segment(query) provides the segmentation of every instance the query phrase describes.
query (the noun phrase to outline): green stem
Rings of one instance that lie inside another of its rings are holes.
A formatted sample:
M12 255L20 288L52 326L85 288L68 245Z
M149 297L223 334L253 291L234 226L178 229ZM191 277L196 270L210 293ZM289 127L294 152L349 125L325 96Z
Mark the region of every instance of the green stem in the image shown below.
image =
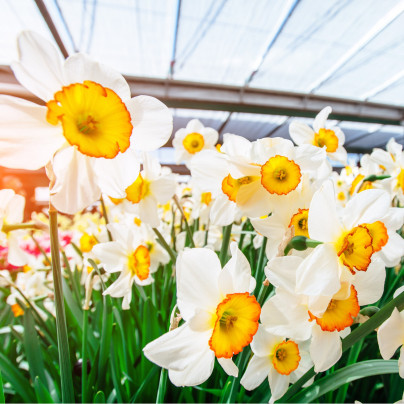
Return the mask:
M101 195L100 202L101 202L102 214L106 223L106 225L110 224L109 223L106 207L102 196ZM109 241L113 241L112 235L108 228L108 226L107 228L107 232Z
M176 195L174 195L173 199L175 203L181 214L183 220L185 224L186 230L187 233L192 247L195 248L195 245L189 225L182 208Z
M383 308L362 324L342 340L342 352L344 352L360 340L365 337L382 324L388 318L389 318L395 306L400 312L404 307L404 291L399 296L387 303ZM293 402L293 397L308 380L315 376L314 367L313 367L291 386L282 398L276 402L285 402L289 401Z
M224 266L227 261L227 255L230 241L231 235L232 224L228 225L223 227L223 234L221 250L219 256L222 267Z
M86 397L87 389L87 341L88 319L88 310L83 310L83 323L82 346L82 403L87 403L87 395Z
M256 270L255 276L257 280L257 283L261 283L264 279L265 274L264 270L264 266L266 263L266 253L267 237L264 237L263 240L259 253L258 262Z
M57 211L51 204L49 210L50 232L52 269L54 286L55 300L56 317L57 335L59 358L60 373L61 379L62 401L64 403L71 403L75 402L72 377L68 339L65 312L63 295L62 284L58 236Z
M32 230L43 229L43 227L39 227L36 223L30 222L32 223L19 223L7 224L3 224L1 231L6 233L10 231L17 230L22 230L20 229L27 230Z
M3 404L5 403L5 399L3 386L3 382L1 372L0 370L0 403Z
M170 247L162 235L157 228L153 228L153 230L157 236L158 239L160 243L168 253L170 256L173 263L177 262L176 261L177 256L173 249Z

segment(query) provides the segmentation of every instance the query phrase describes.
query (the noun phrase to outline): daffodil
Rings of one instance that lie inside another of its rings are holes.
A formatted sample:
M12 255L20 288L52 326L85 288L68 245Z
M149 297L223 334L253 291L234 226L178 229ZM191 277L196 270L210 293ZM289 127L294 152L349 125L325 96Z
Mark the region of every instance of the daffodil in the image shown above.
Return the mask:
M184 161L187 165L193 157L203 150L214 149L216 143L218 139L218 133L214 128L205 127L198 119L193 119L187 123L186 128L181 128L175 133L173 141L173 147L175 148L175 152L177 163Z
M13 97L0 96L0 115L2 123L0 130L0 164L7 167L35 170L46 165L51 182L51 201L58 210L67 213L75 213L97 200L103 192L117 198L125 196L125 189L137 178L139 167L136 150L154 150L166 142L172 130L172 117L166 106L153 97L141 96L131 98L129 86L122 75L82 54L75 54L63 61L59 53L53 45L36 33L25 31L18 38L20 60L12 64L12 68L19 82L47 104L43 106Z
M8 231L7 229L8 225L22 224L25 204L25 199L23 196L16 194L12 189L4 189L0 191L0 242L8 246L8 262L15 266L22 266L28 263L28 255L20 246L20 239L25 232L22 230L16 230Z
M312 296L319 295L333 296L341 287L342 282L352 283L353 278L359 273L367 271L375 256L381 251L389 256L389 260L394 262L402 256L404 251L404 244L400 238L391 236L400 225L399 220L387 220L390 212L390 195L384 191L373 189L367 190L355 195L340 212L337 211L333 183L329 179L314 195L309 209L308 226L310 238L323 243L316 247L297 269L297 276L296 289L298 293ZM383 248L389 243L390 245L388 249Z
M307 343L297 343L291 339L287 339L281 336L268 333L263 325L260 325L258 331L251 344L251 348L254 354L250 361L246 370L240 382L242 386L248 390L252 390L258 387L264 380L267 376L271 392L270 404L284 395L289 385L297 380L312 367L312 362L309 354L306 350Z
M390 359L398 348L400 348L400 352L398 362L400 378L404 378L404 312L399 312L397 308L394 308L390 317L381 325L377 331L377 338L380 352L384 360ZM401 287L396 291L395 296L404 291L404 287Z
M329 129L326 128L326 121L329 115L332 111L331 107L327 106L321 110L314 120L313 125L313 129L307 125L296 121L292 122L289 127L289 132L292 139L297 145L307 144L315 147L324 148L331 159L341 162L342 164L346 164L347 157L347 153L343 145L345 141L345 136L341 129L337 127L333 127Z
M144 228L138 228L134 230L124 224L114 224L107 225L112 234L114 241L94 245L92 249L93 254L99 259L105 270L109 273L120 272L119 277L103 292L113 297L123 297L122 309L129 309L132 296L132 287L134 282L140 286L150 285L154 281L152 274L157 271L160 264L166 264L169 260L168 255L156 241L154 236Z
M251 270L248 262L235 243L231 243L232 257L222 270L217 254L206 248L187 249L178 256L176 267L177 281L177 304L184 322L181 326L161 336L144 347L143 352L147 358L158 365L167 369L171 382L177 386L191 386L203 383L212 374L215 358L229 375L237 376L238 370L232 360L232 356L242 351L252 340L258 329L258 322L261 309L254 296L249 295L255 286L255 280L251 276Z

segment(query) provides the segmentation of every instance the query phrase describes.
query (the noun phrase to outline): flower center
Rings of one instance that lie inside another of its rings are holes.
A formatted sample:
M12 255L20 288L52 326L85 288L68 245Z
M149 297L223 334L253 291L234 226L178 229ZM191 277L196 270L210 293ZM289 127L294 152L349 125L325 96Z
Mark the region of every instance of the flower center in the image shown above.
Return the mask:
M365 226L357 226L349 232L341 237L336 244L337 249L337 253L344 265L348 267L352 274L355 274L355 269L358 271L366 271L371 261L371 257L374 251L372 244L373 240L369 231Z
M138 203L148 195L150 191L149 186L150 186L150 182L145 179L144 180L140 173L134 183L129 186L126 190L126 199L127 199L133 203Z
M128 266L132 276L137 276L141 281L147 279L149 275L150 269L150 256L148 248L140 244L133 253L128 256Z
M209 341L209 345L217 357L231 358L235 354L239 353L247 345L251 342L258 329L258 322L261 311L261 308L254 296L250 296L247 292L243 293L228 294L224 300L217 306L216 311L213 317L214 323L213 333Z
M401 169L401 170L397 177L397 184L400 189L404 192L404 169Z
M357 293L355 287L351 284L351 291L350 295L347 299L343 300L332 299L323 315L320 318L313 315L310 311L308 312L310 317L309 321L315 320L322 330L331 332L336 330L341 331L347 327L351 326L353 322L353 318L358 315L360 308L357 297Z
M294 235L297 236L302 236L309 237L308 228L308 217L309 209L298 209L298 212L292 216L291 220L288 227L294 226Z
M183 139L183 143L182 141L184 147L189 153L194 154L200 151L201 151L204 146L204 139L202 135L198 133L194 132L189 134Z
M284 341L279 344L275 346L274 351L275 353L272 358L272 362L277 372L284 375L288 375L298 367L301 358L299 352L298 346L294 341L288 340L289 341Z
M234 179L230 174L222 180L222 189L223 193L227 195L230 201L236 202L236 200L237 194L241 186L250 184L254 181L258 180L259 177L253 176L248 176L242 177L238 179Z
M80 239L79 244L80 242L80 248L82 252L89 252L92 250L93 246L97 244L98 242L95 236L87 233L84 233Z
M301 174L300 167L293 161L284 156L276 155L268 160L261 168L261 182L265 189L272 194L285 195L295 189L300 184Z
M315 133L314 138L313 144L318 147L322 148L322 147L326 146L326 152L332 153L336 151L338 147L338 137L336 136L334 131L329 129L321 128L318 133Z
M81 153L93 157L113 158L120 152L126 151L130 144L130 138L133 128L130 114L119 96L112 90L92 81L86 81L78 83L63 87L61 91L56 92L53 99L46 104L48 109L46 119L52 125L62 124L64 137L71 145L76 146Z
M212 196L211 192L203 192L201 195L201 203L206 204L208 207L212 200Z

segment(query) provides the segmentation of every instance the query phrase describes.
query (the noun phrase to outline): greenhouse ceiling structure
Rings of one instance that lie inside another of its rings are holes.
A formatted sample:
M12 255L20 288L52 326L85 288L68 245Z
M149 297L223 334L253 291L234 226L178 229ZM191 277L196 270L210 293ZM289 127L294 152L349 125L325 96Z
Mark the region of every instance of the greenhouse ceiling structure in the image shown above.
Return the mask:
M315 115L326 105L332 106L331 124L339 125L346 135L345 146L349 152L361 153L382 146L392 137L404 145L404 0L114 0L0 0L0 92L36 100L16 80L9 66L17 58L16 37L21 30L32 29L55 42L65 57L82 51L122 72L130 84L133 95L144 94L155 96L172 108L174 119L174 133L194 117L221 133L236 133L251 140L272 136L289 138L288 125L294 118L311 124Z

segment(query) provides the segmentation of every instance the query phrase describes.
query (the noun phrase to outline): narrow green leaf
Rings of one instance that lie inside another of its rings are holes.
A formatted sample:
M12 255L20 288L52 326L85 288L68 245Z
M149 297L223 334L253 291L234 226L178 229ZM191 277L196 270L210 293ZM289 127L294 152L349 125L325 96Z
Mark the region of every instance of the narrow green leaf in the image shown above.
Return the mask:
M167 387L167 377L168 373L166 369L161 369L159 383L156 399L156 403L163 403L165 402L164 399Z
M112 305L110 296L106 295L107 296L103 296L103 309L102 326L100 346L100 353L98 365L98 382L102 384L105 378L107 367L107 363L109 359L112 334L113 315L112 314Z
M144 378L142 383L134 395L131 400L132 403L137 401L137 399L145 388L147 386L149 386L149 384L152 379L159 369L157 366L153 366L151 370L149 371L148 375Z
M36 330L33 316L31 311L28 307L25 311L23 318L24 324L24 334L23 338L25 351L27 359L29 365L29 369L32 380L35 380L38 376L43 385L47 386L47 381L45 376L44 365L41 349Z
M65 302L67 307L70 311L78 327L82 330L83 318L83 313L80 307L74 297L65 279L63 277L62 279L63 294L64 296Z
M62 284L62 277L60 261L57 216L57 211L50 205L49 211L51 250L52 273L53 277L55 298L56 320L58 346L62 396L62 401L68 403L75 402L71 366L70 361L69 344L67 331Z
M106 402L104 392L102 391L98 391L95 396L93 402L94 403L104 403Z
M227 261L229 245L230 243L232 225L231 223L230 225L224 226L222 230L223 234L222 240L222 244L219 256L220 260L222 266L224 266Z
M333 391L345 384L366 377L385 374L398 373L398 360L380 360L370 360L353 364L344 368L340 369L329 375L318 380L311 385L292 397L290 401L295 403L304 402L311 402L315 400L328 392Z
M5 399L3 385L3 383L1 371L0 369L0 404L4 404L5 403Z
M34 387L37 400L38 403L52 403L54 402L48 390L41 381L38 376L35 379L34 383Z
M12 386L18 395L22 397L25 402L35 402L35 396L31 386L27 380L22 374L21 370L16 367L4 354L0 352L0 369L5 380L9 382Z

